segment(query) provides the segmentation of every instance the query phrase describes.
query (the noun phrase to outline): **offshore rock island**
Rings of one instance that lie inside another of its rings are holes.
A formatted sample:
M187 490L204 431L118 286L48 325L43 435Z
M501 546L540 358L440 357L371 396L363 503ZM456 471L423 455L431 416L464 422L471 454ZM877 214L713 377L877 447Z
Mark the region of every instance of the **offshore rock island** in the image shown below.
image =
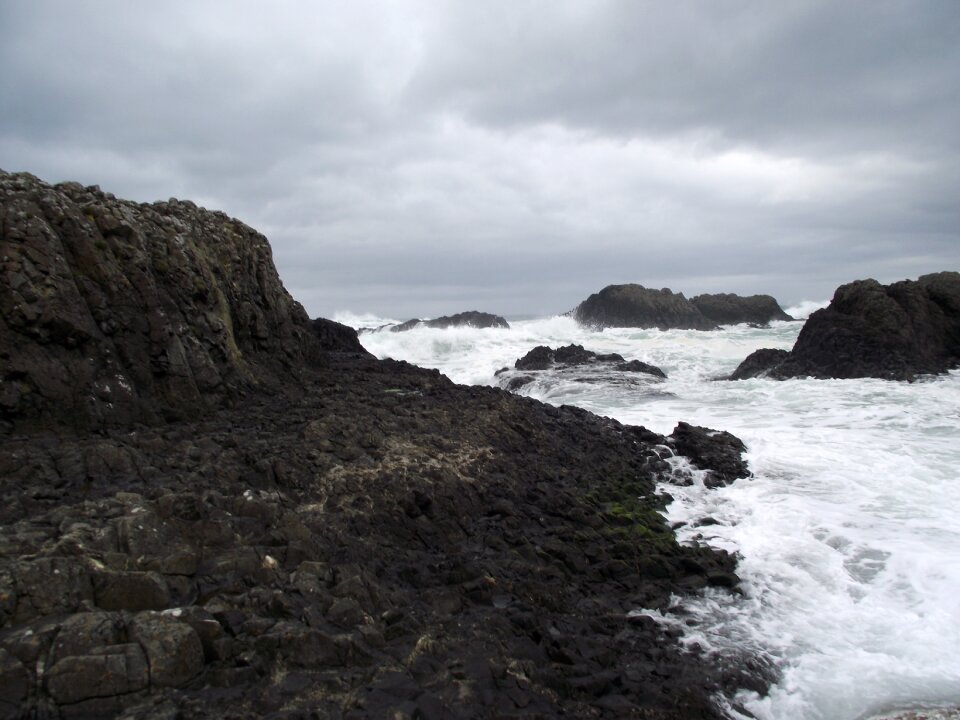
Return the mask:
M732 667L681 648L677 638L634 609L660 609L707 586L736 590L735 558L703 547L679 545L661 515L654 484L671 476L667 456L687 453L724 482L748 474L733 436L683 424L669 438L568 407L556 408L494 388L457 386L437 372L369 356L348 327L309 317L280 283L266 238L237 221L182 200L140 205L76 183L51 186L29 175L0 173L0 494L0 717L256 717L429 718L468 717L719 718L712 697L743 687L765 690L764 672L749 658Z
M668 288L650 289L638 284L609 285L590 296L576 307L571 314L582 325L599 330L606 328L641 328L715 330L722 324L751 323L764 326L775 320L787 321L794 319L785 313L774 298L768 295L739 296L734 294L706 294L687 299L683 293L675 293Z

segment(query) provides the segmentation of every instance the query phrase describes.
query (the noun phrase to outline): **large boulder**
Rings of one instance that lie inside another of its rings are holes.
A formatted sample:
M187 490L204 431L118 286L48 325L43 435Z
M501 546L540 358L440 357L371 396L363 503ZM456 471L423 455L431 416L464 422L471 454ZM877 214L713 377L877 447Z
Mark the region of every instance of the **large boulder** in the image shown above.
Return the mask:
M256 389L275 391L325 351L363 352L352 331L326 322L312 325L303 308L285 290L274 266L267 238L237 220L178 199L148 204L120 200L94 186L67 183L51 186L28 174L0 173L0 411L17 424L58 424L91 429L192 416Z
M960 364L960 272L943 272L920 277L917 281L906 280L885 286L872 279L853 282L838 288L829 306L812 314L804 325L792 350L788 353L763 350L753 353L734 371L731 380L762 376L778 379L797 377L832 378L855 378L872 377L891 380L911 380L919 375L942 373Z
M782 310L776 299L769 295L741 296L729 293L720 294L701 294L691 299L691 303L708 319L719 324L735 324L746 323L765 325L774 320L789 321L794 319Z
M659 290L649 289L637 284L609 285L581 302L573 312L573 316L579 323L597 329L608 327L622 327L711 330L716 329L717 323L709 319L689 300L681 293L675 293L666 288Z

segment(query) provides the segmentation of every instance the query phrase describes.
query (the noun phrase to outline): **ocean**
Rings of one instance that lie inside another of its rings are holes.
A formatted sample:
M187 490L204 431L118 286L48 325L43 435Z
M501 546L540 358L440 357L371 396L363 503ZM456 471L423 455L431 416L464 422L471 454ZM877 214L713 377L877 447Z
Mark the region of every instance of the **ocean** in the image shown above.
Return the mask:
M859 720L898 710L960 706L960 371L911 383L864 380L717 381L756 348L791 348L803 323L774 323L768 328L728 326L716 331L611 329L593 333L565 317L512 321L510 330L431 329L363 334L360 341L372 353L438 369L458 384L496 385L504 379L494 374L539 344L556 347L572 343L656 365L666 372L668 380L627 383L588 374L544 375L518 392L554 405L569 404L668 435L680 420L734 433L746 443L753 477L719 489L663 483L674 499L666 512L681 541L700 541L738 554L743 595L717 591L679 601L675 611L654 614L660 621L683 629L685 643L705 649L723 661L738 662L745 652L759 654L778 669L780 679L765 698L747 692L723 701L732 718L746 717L732 708L738 704L762 720ZM403 320L341 313L334 319L359 329ZM803 317L818 305L809 303L786 311Z

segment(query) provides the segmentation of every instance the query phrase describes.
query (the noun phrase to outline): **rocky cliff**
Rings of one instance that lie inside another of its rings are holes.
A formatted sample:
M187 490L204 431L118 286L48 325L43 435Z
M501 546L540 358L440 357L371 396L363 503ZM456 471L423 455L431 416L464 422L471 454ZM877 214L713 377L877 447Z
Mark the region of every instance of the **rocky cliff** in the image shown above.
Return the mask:
M231 401L254 389L279 391L326 347L363 353L354 336L339 334L326 321L315 325L281 285L266 238L240 222L182 201L139 204L118 199L96 188L67 182L53 187L28 175L0 173L0 276L0 407L7 422L92 428L185 417Z
M731 555L678 544L662 518L655 483L673 478L668 455L689 452L695 464L727 480L747 472L734 439L687 425L668 438L570 408L555 408L493 388L456 386L438 373L367 356L349 328L309 319L280 285L265 239L239 222L180 201L140 206L76 184L49 186L27 175L0 175L4 286L0 347L4 424L0 438L0 718L342 717L363 718L636 717L666 719L719 718L711 697L743 686L763 691L767 675L750 657L728 664L686 650L649 617L629 614L636 608L669 609L679 596L708 587L732 589L739 583Z
M730 379L742 379L759 376L780 379L795 377L833 378L852 378L873 377L891 380L911 380L919 375L941 373L960 364L960 272L942 272L885 286L872 279L849 283L838 288L829 306L814 313L808 318L791 351L759 350L749 356L734 372Z

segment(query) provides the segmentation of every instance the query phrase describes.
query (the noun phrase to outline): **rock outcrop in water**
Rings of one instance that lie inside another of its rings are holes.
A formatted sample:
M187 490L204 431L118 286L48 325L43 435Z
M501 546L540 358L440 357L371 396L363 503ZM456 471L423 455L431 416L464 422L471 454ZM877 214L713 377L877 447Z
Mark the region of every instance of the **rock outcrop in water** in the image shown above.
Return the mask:
M780 306L774 297L767 295L740 296L735 294L725 293L723 294L702 294L691 299L691 303L708 319L720 325L746 323L758 325L766 325L775 320L786 321L794 320Z
M421 326L436 329L444 329L452 327L468 327L478 329L486 329L493 328L510 329L509 323L500 316L478 311L467 311L448 316L443 316L430 320L411 319L399 324L391 324L368 330L366 332L377 332L387 330L394 332L405 332Z
M566 377L576 375L578 380L589 382L607 382L617 384L617 375L623 381L630 374L639 373L661 380L667 377L661 369L638 360L627 361L617 353L601 354L585 349L579 345L569 345L554 349L544 346L538 346L516 361L513 370L504 367L495 374L501 378L501 384L509 390L514 391L535 381L540 371L550 371L555 375ZM591 371L591 375L584 375L581 370Z
M730 378L769 377L775 379L798 377L829 378L857 378L872 377L890 380L912 380L919 375L941 373L960 365L960 272L942 272L885 286L873 280L858 281L838 287L829 306L812 314L803 327L791 352L760 350L752 354L736 369Z
M659 290L649 289L637 284L609 285L581 302L573 312L573 317L581 324L597 329L608 327L667 328L706 330L716 329L717 323L705 317L697 307L681 293L675 293L666 288Z
M666 608L674 595L737 584L733 557L701 547L680 547L664 522L653 484L669 472L674 440L572 408L555 408L492 388L456 386L438 373L366 355L351 330L323 320L310 321L279 283L265 239L240 223L180 201L139 206L75 184L49 186L28 175L0 174L3 273L0 369L3 421L0 431L0 717L272 717L577 717L718 718L711 695L765 683L757 666L720 667L681 647L650 618L628 614L635 608ZM714 462L699 449L697 464Z

